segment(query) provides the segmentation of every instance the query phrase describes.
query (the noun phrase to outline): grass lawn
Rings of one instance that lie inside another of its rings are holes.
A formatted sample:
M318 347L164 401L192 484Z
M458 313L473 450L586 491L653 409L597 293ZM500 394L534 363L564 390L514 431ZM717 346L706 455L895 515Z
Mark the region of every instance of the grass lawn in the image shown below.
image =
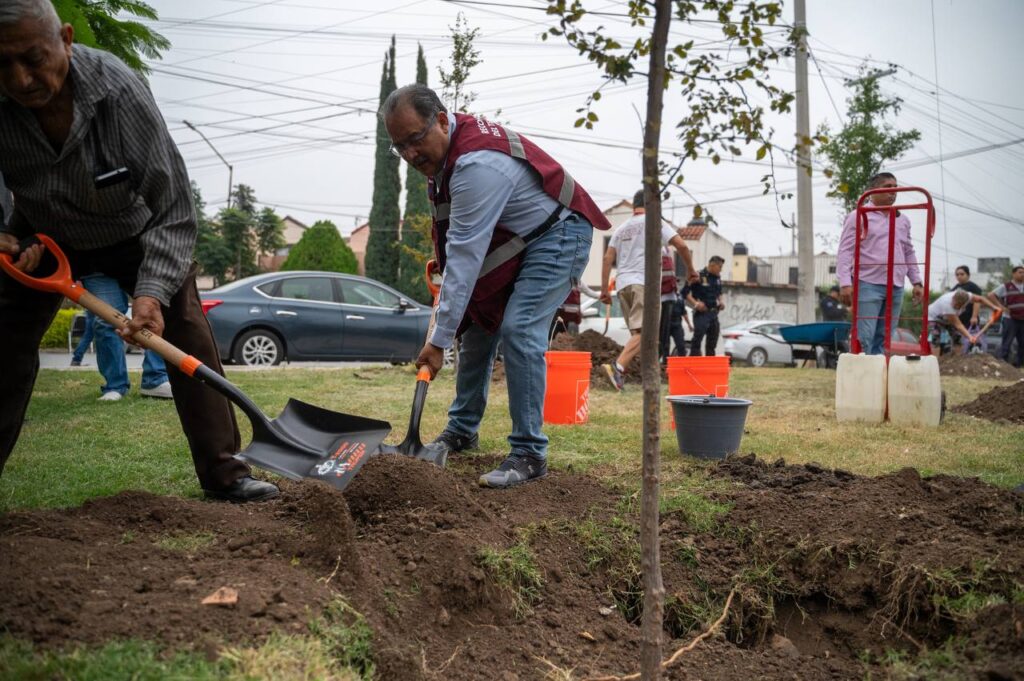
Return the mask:
M0 481L0 512L18 508L72 506L91 498L133 488L166 494L198 497L200 493L173 405L168 401L139 398L136 391L120 402L97 402L99 377L89 372L41 371L22 435ZM905 427L836 423L833 411L834 372L808 369L734 369L731 376L731 394L753 399L741 450L771 460L782 457L788 462L811 462L873 476L912 465L925 474L943 473L977 477L1008 488L1024 482L1024 429L950 413L939 428ZM412 367L356 369L280 369L258 372L229 370L229 376L270 415L276 415L291 396L331 409L388 420L397 427L389 441L397 442L404 435L415 379ZM581 471L636 487L639 483L641 393L638 386L620 394L604 389L591 390L590 423L585 426L548 426L546 431L551 439L551 466ZM679 457L666 405L663 411L662 448L666 489L686 481L699 482L704 464ZM482 452L503 453L509 424L504 383L495 385L481 435ZM445 372L431 386L422 426L424 438L441 430L454 389L451 373ZM951 406L968 401L999 383L979 379L943 378ZM242 416L243 440L249 423Z
M137 391L121 402L98 403L98 374L49 370L40 375L21 437L0 481L0 513L22 508L75 506L91 498L130 489L190 497L201 495L173 403L137 397ZM939 429L836 423L833 411L834 372L817 370L737 368L732 371L731 394L753 399L742 450L770 460L782 457L789 462L812 462L872 476L912 465L925 474L943 473L978 477L1006 488L1024 482L1024 428L985 422L952 413ZM276 636L256 648L227 649L215 662L191 652L164 653L148 642L115 640L102 647L45 652L0 634L0 680L45 678L344 679L370 678L372 670L338 653L364 649L352 643L370 641L365 625L326 620L312 623L304 636ZM396 443L404 436L415 379L412 367L357 369L279 369L268 371L229 371L229 376L270 415L276 415L291 396L328 408L388 420L398 427L389 440ZM626 492L639 489L641 430L641 390L635 387L620 395L602 387L591 392L590 423L584 426L549 426L552 467L587 473L625 486ZM682 509L695 528L710 528L729 507L706 497L704 493L721 485L704 474L710 464L680 457L665 405L662 434L663 473L661 506L664 512ZM482 452L504 453L509 424L504 383L492 391L490 409L481 434ZM451 373L444 373L431 387L421 431L427 439L441 430L454 389ZM952 405L968 401L998 383L976 379L947 378L942 382ZM452 465L483 468L472 456L458 458ZM243 440L247 441L248 422L242 419Z

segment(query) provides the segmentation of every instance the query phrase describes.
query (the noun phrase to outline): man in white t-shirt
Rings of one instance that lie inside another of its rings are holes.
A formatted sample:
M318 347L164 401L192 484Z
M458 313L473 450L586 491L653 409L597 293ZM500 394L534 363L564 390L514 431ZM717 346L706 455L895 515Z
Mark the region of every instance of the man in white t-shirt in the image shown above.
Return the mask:
M622 391L625 369L640 350L644 290L645 224L644 191L640 190L633 197L633 216L615 230L603 258L601 301L610 305L612 301L609 284L612 266L617 269L616 286L624 318L631 335L615 363L603 365L617 391ZM693 264L690 250L680 236L669 227L662 224L662 246L673 246L682 258L690 281L696 278L696 270Z
M983 297L970 293L962 288L944 293L928 306L928 313L930 340L933 355L938 356L941 352L941 339L942 331L953 329L960 333L962 337L975 340L959 318L960 313L970 304L976 303L983 304L995 310L1000 308Z

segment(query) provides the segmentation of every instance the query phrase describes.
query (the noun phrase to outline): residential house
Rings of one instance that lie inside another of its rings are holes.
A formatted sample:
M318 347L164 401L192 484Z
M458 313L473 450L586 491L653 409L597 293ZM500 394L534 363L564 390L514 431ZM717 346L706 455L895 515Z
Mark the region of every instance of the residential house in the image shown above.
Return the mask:
M357 274L365 276L365 259L368 239L370 231L368 222L355 228L346 239L346 242L356 256L358 265Z
M781 255L779 256L769 256L764 258L771 270L770 278L767 283L796 285L799 269L798 255ZM814 286L818 288L831 286L838 283L836 271L837 263L837 255L822 252L814 255Z
M292 247L296 245L308 227L307 225L289 215L282 218L283 228L283 236L285 244L282 248L277 249L273 254L261 255L258 260L258 264L261 271L276 271L280 269L287 257Z
M722 276L728 280L731 270L732 243L706 224L703 220L698 218L690 221L686 226L678 229L669 221L663 217L663 224L679 232L692 252L694 264L699 268L705 267L711 255L719 255L725 259ZM599 289L601 284L601 272L603 257L614 231L633 214L632 202L624 199L603 212L612 225L612 229L605 231L595 230L590 252L590 259L581 280L590 288ZM682 264L677 262L677 271L682 274Z

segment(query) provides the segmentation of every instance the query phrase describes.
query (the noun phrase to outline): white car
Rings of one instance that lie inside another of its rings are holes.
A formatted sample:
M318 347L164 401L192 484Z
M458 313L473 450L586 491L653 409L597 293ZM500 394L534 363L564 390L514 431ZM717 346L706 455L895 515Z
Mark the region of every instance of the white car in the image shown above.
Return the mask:
M756 320L742 323L722 330L721 335L724 342L724 353L735 361L741 361L755 367L761 367L770 363L793 364L792 347L783 341L778 329L794 325L789 322L770 320Z

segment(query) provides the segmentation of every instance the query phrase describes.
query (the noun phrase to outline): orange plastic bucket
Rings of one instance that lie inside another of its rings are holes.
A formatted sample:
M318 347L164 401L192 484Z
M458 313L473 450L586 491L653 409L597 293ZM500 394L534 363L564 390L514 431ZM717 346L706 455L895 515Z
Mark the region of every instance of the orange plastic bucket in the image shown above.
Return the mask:
M669 396L694 395L724 397L728 395L730 360L727 356L670 357L667 364ZM676 428L673 414L672 427Z
M589 395L591 364L591 353L574 351L547 351L545 355L547 377L543 415L544 422L550 424L581 424L589 422Z

